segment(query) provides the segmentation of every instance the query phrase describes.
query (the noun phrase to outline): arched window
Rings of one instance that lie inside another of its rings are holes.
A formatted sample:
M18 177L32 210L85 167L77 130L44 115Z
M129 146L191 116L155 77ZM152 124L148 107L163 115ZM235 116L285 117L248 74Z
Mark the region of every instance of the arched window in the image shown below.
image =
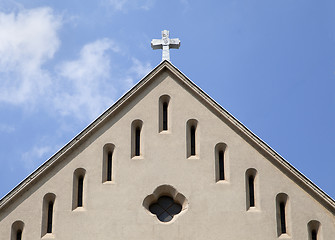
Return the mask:
M135 120L132 122L131 133L131 139L132 137L131 146L131 156L133 157L142 155L142 141L141 134L143 122L140 120Z
M246 183L246 196L247 210L251 208L256 207L255 184L255 180L257 173L258 172L254 169L252 168L247 170L245 175Z
M311 239L313 240L317 240L317 234L316 230L312 230L311 233Z
M108 152L107 157L107 181L112 181L112 152Z
M77 202L77 207L82 207L83 205L83 182L84 178L83 176L79 176L78 181L78 191L77 195L78 193Z
M45 234L49 234L53 232L53 217L55 198L56 198L55 194L51 193L49 193L44 196L43 200L42 219L42 227L41 234L42 238Z
M188 119L186 126L186 133L187 151L187 157L195 156L198 155L198 143L199 145L197 138L197 127L198 123L197 120L193 119L189 120Z
M103 171L102 175L103 177L102 182L111 181L113 181L113 158L114 150L115 146L113 144L109 143L103 147Z
M224 151L219 151L218 156L219 154L219 176L220 180L224 180L225 179L224 168Z
M195 155L196 154L195 149L195 130L196 130L195 126L191 126L190 133L190 137L191 151L191 155Z
M54 204L51 200L48 205L48 211L47 226L47 233L52 233L52 227L53 211L53 204Z
M254 207L255 206L254 191L254 176L249 176L248 181L249 197L249 201L250 207Z
M168 130L168 115L167 117L168 111L167 113L168 109L168 103L164 102L166 103L163 103L163 130Z
M73 210L79 207L83 207L84 203L84 181L86 170L81 168L79 168L75 170L73 177L73 199L72 208Z
M22 221L16 221L12 224L11 229L11 240L22 240L22 236L23 232L24 224Z
M136 127L135 132L135 156L140 156L140 135L141 129L140 127Z
M16 240L21 240L22 238L22 230L17 230Z
M281 229L281 233L286 233L286 215L285 204L284 202L280 202L279 204L280 210L280 221Z
M276 208L277 224L277 228L278 236L282 235L283 234L288 234L288 210L289 206L288 202L288 198L287 194L283 193L281 193L277 195L276 200Z
M320 222L316 220L313 220L309 222L307 226L308 230L309 240L319 240L321 239L320 235L321 237L321 226Z
M221 181L226 179L225 168L225 157L226 147L227 147L225 143L217 143L215 147L215 169L216 173L215 174L216 178L216 182Z
M166 131L168 130L169 126L169 104L170 98L168 95L164 95L159 98L159 132Z

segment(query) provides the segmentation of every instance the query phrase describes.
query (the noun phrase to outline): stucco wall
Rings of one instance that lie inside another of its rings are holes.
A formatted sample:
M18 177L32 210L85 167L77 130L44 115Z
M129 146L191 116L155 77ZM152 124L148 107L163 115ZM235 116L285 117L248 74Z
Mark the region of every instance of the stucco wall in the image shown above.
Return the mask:
M277 239L276 206L275 200L278 193L285 193L289 196L287 220L288 235L279 237L299 240L308 238L307 223L311 220L318 220L321 224L321 239L328 240L335 238L334 215L312 197L256 150L202 103L200 99L195 97L168 71L164 71L147 87L138 93L115 115L102 127L86 138L85 142L71 151L54 168L47 171L44 177L39 179L29 191L25 192L0 213L0 240L10 239L11 224L18 220L24 221L23 239L35 240L41 238L42 208L43 197L48 193L54 193L56 197L54 206L53 233L42 238L63 240L76 239L86 240L99 239L138 239L154 240L161 239L202 239L227 239L234 240L249 239L266 240ZM158 187L165 184L170 185L187 198L188 208L168 223L162 223L142 205L144 199ZM72 210L73 173L78 167L86 170L84 182L84 208ZM109 142L115 145L113 156L113 182L102 182L103 146ZM217 182L215 176L214 147L219 142L226 143L225 166L226 180ZM246 209L246 189L245 172L252 167L258 171L255 180L256 192L256 207L250 210ZM190 118L198 121L196 138L197 146L197 155L188 159L186 153L186 123ZM142 151L140 157L131 158L131 123L138 118L143 121L141 136ZM167 132L159 132L159 98L165 94L170 96L168 112L169 116L169 127Z

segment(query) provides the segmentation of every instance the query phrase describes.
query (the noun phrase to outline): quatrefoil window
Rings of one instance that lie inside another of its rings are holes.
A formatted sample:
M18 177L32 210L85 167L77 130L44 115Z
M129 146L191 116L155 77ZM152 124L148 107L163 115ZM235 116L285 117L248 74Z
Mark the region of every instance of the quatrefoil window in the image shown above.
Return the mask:
M157 202L150 205L149 208L150 212L156 215L159 220L163 222L168 222L172 220L173 216L181 212L182 208L182 206L174 201L171 197L166 196L162 196L158 198Z
M161 185L156 188L153 193L146 196L142 203L143 207L147 210L150 215L154 217L161 222L164 223L170 222L170 223L174 222L177 218L185 213L188 208L188 201L183 194L177 191L173 186L169 185Z

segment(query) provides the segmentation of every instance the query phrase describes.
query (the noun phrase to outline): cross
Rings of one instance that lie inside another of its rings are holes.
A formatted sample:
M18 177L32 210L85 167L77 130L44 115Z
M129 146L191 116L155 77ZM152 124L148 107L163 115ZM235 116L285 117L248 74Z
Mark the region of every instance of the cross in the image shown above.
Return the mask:
M180 45L180 41L179 38L170 39L169 36L169 32L168 30L164 30L163 32L162 30L162 39L153 39L151 42L151 46L154 50L157 49L163 49L162 54L162 61L166 60L170 61L170 55L169 50L170 48L175 49L179 49Z

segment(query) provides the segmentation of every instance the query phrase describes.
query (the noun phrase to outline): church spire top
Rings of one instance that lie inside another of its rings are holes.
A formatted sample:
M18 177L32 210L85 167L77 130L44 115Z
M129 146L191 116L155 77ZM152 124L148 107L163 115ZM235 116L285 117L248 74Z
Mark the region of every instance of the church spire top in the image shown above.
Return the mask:
M180 41L179 38L170 39L169 36L169 32L168 30L164 30L163 32L162 30L162 39L153 39L151 42L151 46L154 50L157 49L163 49L162 54L162 61L166 60L170 61L170 55L169 50L170 48L175 49L179 49L180 45Z

